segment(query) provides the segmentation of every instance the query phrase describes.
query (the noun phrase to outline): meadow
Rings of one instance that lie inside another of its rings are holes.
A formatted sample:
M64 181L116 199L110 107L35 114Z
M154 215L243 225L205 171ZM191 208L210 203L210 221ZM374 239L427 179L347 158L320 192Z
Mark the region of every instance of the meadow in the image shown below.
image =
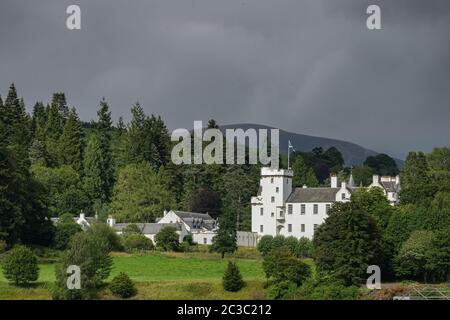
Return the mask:
M246 287L238 293L225 292L222 288L221 282L223 274L227 265L228 259L221 259L218 255L202 253L164 253L156 252L145 254L135 254L113 253L113 268L111 272L110 279L121 272L127 273L136 283L139 293L135 299L265 299L264 288L265 278L262 266L262 260L246 252L239 252L231 258L238 265L246 283ZM54 264L40 264L40 274L36 285L30 288L17 288L9 284L4 277L0 267L0 299L51 299L50 290L55 279L54 272ZM107 289L101 292L100 298L105 299L113 298Z

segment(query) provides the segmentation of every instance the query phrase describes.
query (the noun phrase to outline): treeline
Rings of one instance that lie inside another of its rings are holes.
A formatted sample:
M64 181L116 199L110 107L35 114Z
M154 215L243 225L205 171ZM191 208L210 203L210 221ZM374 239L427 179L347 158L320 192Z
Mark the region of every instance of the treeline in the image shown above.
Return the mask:
M131 121L125 124L122 118L113 124L108 103L104 98L100 101L96 119L88 123L82 122L79 118L76 108L69 106L64 93L55 93L48 104L41 102L35 103L31 115L27 113L23 99L19 98L15 86L11 84L5 102L0 98L0 180L0 238L10 246L20 242L28 244L47 244L53 240L53 227L48 218L65 214L78 215L82 209L88 216L97 214L101 220L105 220L108 214L113 214L118 222L153 222L162 215L164 210L175 209L208 213L218 218L228 211L233 212L234 222L240 230L250 230L250 197L256 194L259 183L259 167L244 165L174 165L170 160L172 142L167 128L160 116L146 114L138 102L131 107ZM212 119L207 126L218 127L217 123Z

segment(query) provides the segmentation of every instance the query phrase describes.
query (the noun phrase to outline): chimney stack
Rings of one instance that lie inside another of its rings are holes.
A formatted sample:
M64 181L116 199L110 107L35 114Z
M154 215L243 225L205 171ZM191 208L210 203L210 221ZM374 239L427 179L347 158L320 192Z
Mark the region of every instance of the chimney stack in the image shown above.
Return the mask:
M337 188L337 175L333 174L332 176L331 174L331 188Z
M379 175L375 174L373 176L373 184L379 184Z
M114 226L116 222L112 215L109 215L107 221L107 225L111 227L115 227Z
M398 174L395 178L395 182L398 186L400 183L400 177Z

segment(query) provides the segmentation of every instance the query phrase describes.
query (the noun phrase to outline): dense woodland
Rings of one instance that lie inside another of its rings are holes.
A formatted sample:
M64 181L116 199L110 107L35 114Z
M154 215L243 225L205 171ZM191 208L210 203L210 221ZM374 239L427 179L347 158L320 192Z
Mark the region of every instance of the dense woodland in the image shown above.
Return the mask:
M50 103L37 102L29 115L23 101L12 84L4 100L0 98L0 243L6 249L18 244L49 246L65 248L70 239L61 239L61 234L76 234L78 230L58 234L49 217L59 217L68 221L82 210L89 215L98 214L102 222L111 213L120 222L152 222L166 210L177 209L208 213L219 219L221 227L212 249L225 255L235 250L235 230L250 230L250 197L258 193L260 168L256 165L174 165L170 160L172 143L165 123L158 115L146 115L138 102L131 107L131 121L125 124L121 117L114 125L108 104L104 97L99 103L97 118L89 122L80 121L76 108L70 108L64 93L54 93ZM345 180L352 173L356 184L363 186L370 185L373 173L384 175L401 175L400 205L391 207L380 190L358 191L353 194L351 203L334 205L328 219L319 228L312 244L304 239L265 239L260 246L273 248L295 243L295 254L299 257L314 257L319 277L339 279L339 285L349 286L357 284L364 278L366 265L375 264L383 266L383 277L435 281L447 280L450 274L450 148L436 148L429 154L411 151L400 171L393 159L383 154L367 158L363 165L347 168L338 149L332 147L327 150L316 148L309 152L295 152L291 158L294 173L294 187L329 185L330 172ZM266 263L270 274L270 261L292 261L289 250L280 249L271 258L267 249ZM292 283L285 283L283 275L275 274L273 278L289 287ZM312 291L322 279L302 287ZM209 120L208 127L219 128L215 120ZM78 228L72 224L61 223L61 227ZM286 289L278 287L275 291L282 291ZM286 166L286 158L280 162ZM80 244L87 242L80 238Z

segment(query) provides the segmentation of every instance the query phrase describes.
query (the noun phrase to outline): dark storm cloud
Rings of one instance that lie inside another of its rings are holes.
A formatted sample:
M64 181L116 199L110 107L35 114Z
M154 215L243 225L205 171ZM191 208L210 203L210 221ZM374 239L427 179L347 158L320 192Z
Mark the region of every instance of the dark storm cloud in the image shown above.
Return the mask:
M112 1L2 0L0 4L0 87L4 97L10 82L14 81L30 108L36 100L49 101L52 91L65 91L71 104L76 106L84 121L95 117L99 99L105 95L116 118L121 115L128 119L130 105L139 100L147 111L162 115L171 128L192 126L193 120L217 119L221 123L249 122L273 125L296 132L345 139L379 151L402 157L409 150L429 150L434 146L448 145L450 112L450 3L446 1L398 0L394 1L242 0L208 0ZM80 4L82 11L82 31L68 31L65 27L65 9L70 4ZM365 28L366 9L369 4L379 4L382 9L382 31L370 31Z

